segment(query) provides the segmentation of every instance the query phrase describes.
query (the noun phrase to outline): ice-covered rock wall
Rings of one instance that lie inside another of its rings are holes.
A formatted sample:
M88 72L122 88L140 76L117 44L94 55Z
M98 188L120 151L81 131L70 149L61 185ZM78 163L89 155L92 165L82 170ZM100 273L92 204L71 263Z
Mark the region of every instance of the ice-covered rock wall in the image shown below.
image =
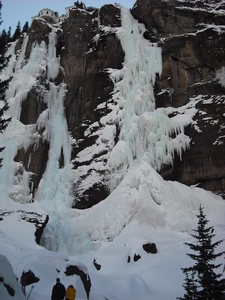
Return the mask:
M2 255L0 255L0 262L1 266L0 275L0 292L1 298L7 300L11 299L20 300L24 300L26 299L23 293L22 294L22 289L16 278L16 275L14 274L12 266L6 257Z
M122 70L109 70L115 84L113 100L118 102L121 108L121 115L119 140L113 149L109 159L109 165L112 171L111 184L114 189L120 180L118 177L125 173L124 169L132 167L139 162L146 154L153 169L160 170L163 164L173 164L173 160L175 152L181 157L183 151L189 146L190 138L184 134L184 129L191 121L191 117L187 118L185 114L179 116L169 117L167 111L162 109L156 109L154 90L156 75L161 76L162 68L162 63L161 48L145 39L143 36L146 30L143 24L138 23L128 10L122 8L121 14L122 26L116 33L120 41L125 54L125 60Z
M47 110L42 113L37 121L41 129L44 129L44 134L48 140L50 145L47 165L39 189L39 197L41 202L48 206L57 210L58 206L62 210L63 204L67 207L72 205L71 192L72 188L70 187L72 179L71 160L71 138L69 133L64 111L64 101L66 93L66 87L65 83L55 84L54 81L58 75L60 67L60 59L56 54L57 35L54 28L49 35L49 40L47 60L47 78L49 82L49 91L46 93L45 100L48 106Z
M225 110L224 101L224 88L217 74L225 64L225 30L224 0L214 1L172 1L138 0L132 10L134 16L145 23L147 29L146 38L159 42L162 48L163 64L162 77L156 81L156 107L166 107L170 106L177 107L190 103L196 108L196 114L194 120L197 126L190 127L185 131L192 140L189 150L184 153L182 161L175 159L172 168L163 168L161 174L168 179L177 180L189 185L196 184L202 187L224 195L225 187L225 174L220 165L224 165L225 135L224 114Z
M12 76L7 93L7 97L10 107L8 113L12 119L6 131L2 137L2 142L5 147L3 154L4 163L1 169L1 189L7 198L8 193L12 200L20 202L27 202L37 200L50 209L56 209L60 205L61 210L64 205L68 207L72 205L71 190L71 177L72 173L71 162L71 138L69 133L64 111L64 101L66 94L66 84L62 81L56 80L62 68L60 66L60 57L56 54L57 36L57 29L50 25L50 31L47 45L43 40L41 43L34 42L28 59L25 58L29 36L24 36L22 46L19 53L15 53L16 41L11 45L8 51L7 55L11 55L9 64L3 75L8 77ZM49 145L48 158L46 168L43 172L43 176L37 192L32 194L33 190L32 185L32 176L36 175L26 169L30 164L33 154L30 150L29 159L26 167L25 162L15 162L14 160L19 150L23 148L25 152L32 146L34 154L39 147L39 144L45 142ZM25 124L21 119L22 103L28 98L28 94L33 89L38 90L42 97L42 102L46 104L42 112L37 116L35 124Z
M0 185L2 192L8 195L9 193L13 200L21 202L26 202L31 200L29 184L29 177L32 175L23 167L23 163L15 162L14 159L16 156L17 152L20 148L29 149L27 148L37 140L37 134L35 128L35 124L24 125L20 120L22 102L26 99L28 94L32 87L36 85L38 79L46 67L46 47L44 43L38 44L34 44L32 48L29 60L25 60L25 53L29 36L24 35L22 46L18 54L15 53L16 42L12 43L6 55L11 55L8 67L3 74L8 78L12 76L6 95L10 107L8 113L12 119L3 136L1 136L1 142L5 147L3 155L4 164L0 171L1 173L1 181Z

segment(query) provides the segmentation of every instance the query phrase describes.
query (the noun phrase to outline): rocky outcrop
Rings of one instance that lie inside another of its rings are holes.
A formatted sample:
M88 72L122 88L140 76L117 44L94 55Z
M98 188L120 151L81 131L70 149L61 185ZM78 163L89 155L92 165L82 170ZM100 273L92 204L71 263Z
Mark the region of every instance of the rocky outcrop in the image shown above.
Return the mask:
M39 18L40 19L34 19L32 22L32 24L29 30L29 38L28 43L26 49L25 58L28 59L29 59L31 51L32 48L35 43L39 43L44 42L47 44L48 44L48 39L50 31L51 33L51 28L49 27L48 22L43 19Z
M77 157L83 150L94 145L98 136L96 132L99 130L99 122L101 118L107 111L106 104L100 109L96 108L101 104L106 103L111 99L111 95L114 86L107 72L108 68L113 68L117 69L121 68L124 56L121 46L114 32L113 28L120 25L120 10L113 5L106 5L99 10L91 13L74 8L70 13L70 15L63 25L64 41L64 45L65 49L62 53L62 65L65 71L65 82L67 83L68 91L65 106L69 129L73 136L77 141L73 148L72 157L75 169L79 170L83 168L87 169L86 174L82 174L75 187L75 207L80 208L87 208L106 198L109 193L108 185L105 181L105 172L99 173L92 165L95 161L101 159L107 150L102 151L80 162ZM81 185L92 172L96 173L97 180L84 189ZM89 135L84 132L94 123L98 126L93 127ZM105 32L105 26L109 29Z
M41 279L39 278L30 270L26 271L23 271L20 278L22 287L24 287L37 282Z
M148 29L156 35L165 36L173 34L181 34L193 32L198 24L209 24L224 25L225 22L224 17L220 12L220 10L224 9L222 1L216 1L212 0L206 1L201 0L197 1L196 0L186 1L173 0L165 1L152 0L148 1L144 0L137 0L132 11L133 15L145 24Z
M143 246L142 246L145 251L145 252L153 254L155 254L159 251L157 251L157 247L156 247L155 243L145 243L147 244L143 244Z
M0 291L1 299L16 299L25 300L26 298L22 292L21 286L20 285L17 280L16 275L15 275L11 264L8 259L4 256L0 254L0 266L1 264L0 273Z
M89 299L89 296L91 288L91 282L88 272L87 274L87 269L84 265L78 264L80 265L71 265L67 267L65 272L64 272L66 276L70 276L75 275L79 276L83 284L87 295L87 299Z
M41 215L37 213L24 211L22 210L13 211L7 210L2 210L0 214L0 221L3 221L5 217L6 218L7 218L12 215L13 215L20 221L22 221L34 224L35 228L34 234L36 243L39 244L40 244L41 237L44 230L47 224L49 219L48 215Z
M163 50L163 70L161 78L158 78L156 85L156 107L165 107L169 106L180 107L193 100L197 110L194 120L197 126L187 128L186 132L191 138L190 149L183 154L182 161L176 156L174 166L162 168L161 173L166 179L177 180L189 185L198 184L202 187L219 193L224 194L225 171L220 166L225 164L224 153L225 149L224 108L224 89L216 79L216 72L225 65L225 38L223 1L217 1L152 1L138 0L132 11L133 15L145 24L148 30L146 37L153 40L158 40Z
M94 259L93 262L93 264L98 271L102 270L101 269L101 265L97 263L96 259Z
M27 149L22 148L18 150L17 154L14 160L18 162L23 162L24 167L27 171L31 173L31 183L32 183L30 187L32 193L35 194L37 188L46 168L47 163L48 159L49 144L48 142L41 139L36 146L36 144L34 144L30 145Z

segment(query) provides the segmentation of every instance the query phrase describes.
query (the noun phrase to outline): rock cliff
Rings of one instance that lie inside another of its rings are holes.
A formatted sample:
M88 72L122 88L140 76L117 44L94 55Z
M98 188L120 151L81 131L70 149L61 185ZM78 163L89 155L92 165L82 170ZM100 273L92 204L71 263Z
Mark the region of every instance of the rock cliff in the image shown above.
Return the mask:
M187 128L187 133L192 139L190 149L183 154L182 161L176 158L172 168L166 168L160 172L166 178L180 181L188 185L197 184L204 188L224 194L225 183L224 170L225 162L223 153L225 149L224 140L225 136L224 119L225 106L224 101L224 84L219 74L224 71L225 59L225 51L224 44L225 40L224 19L224 1L150 1L138 0L133 9L134 16L146 24L148 31L146 35L149 39L153 38L159 41L163 50L163 73L156 86L156 97L158 106L174 106L178 107L193 101L197 109L195 119L198 129L191 127Z
M224 94L225 82L225 23L225 10L223 1L186 1L138 0L132 10L133 16L146 26L145 38L162 46L163 66L162 76L157 78L154 92L157 107L180 107L186 105L191 105L196 108L194 123L186 128L186 133L191 139L190 147L182 156L182 160L175 156L173 165L164 165L160 171L163 177L167 179L177 180L189 185L198 184L205 188L224 195L225 189L225 98ZM74 7L70 12L69 16L60 26L56 27L57 41L57 55L60 59L61 68L57 76L54 80L55 84L66 83L67 91L65 99L65 113L69 131L73 139L72 150L72 161L76 175L73 192L74 206L78 208L87 208L106 198L110 191L108 178L110 171L108 165L109 154L117 142L120 129L118 119L112 120L112 112L118 109L112 96L114 84L109 70L118 70L122 68L124 60L124 53L119 40L116 35L116 30L121 26L120 7L112 5L107 5L99 9L81 9ZM37 122L41 113L47 110L45 95L50 87L43 74L28 93L22 104L20 120L24 125L34 125L38 138L25 149L21 147L14 160L23 162L25 170L32 173L32 191L34 195L47 166L49 143L44 137L43 128L38 127ZM33 20L29 33L25 54L26 59L29 60L33 43L49 42L50 25L44 20L38 18ZM23 41L18 41L17 48L21 47ZM64 165L63 154L59 164Z

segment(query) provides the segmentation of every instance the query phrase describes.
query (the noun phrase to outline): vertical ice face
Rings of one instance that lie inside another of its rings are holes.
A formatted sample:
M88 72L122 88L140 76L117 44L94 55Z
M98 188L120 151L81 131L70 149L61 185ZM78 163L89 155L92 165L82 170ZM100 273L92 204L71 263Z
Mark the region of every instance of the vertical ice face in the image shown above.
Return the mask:
M24 36L24 38L20 53L17 55L15 51L16 42L11 45L6 55L11 55L8 66L1 75L4 79L12 76L12 80L10 82L8 90L6 92L6 97L10 107L7 113L12 119L3 135L0 138L0 145L5 147L5 148L2 154L3 158L3 165L0 171L0 188L4 193L6 200L10 193L12 198L17 201L18 199L21 203L19 193L23 194L24 202L29 201L29 175L24 169L23 173L23 177L20 173L20 180L14 176L17 172L18 168L22 168L14 160L18 150L22 148L27 149L28 146L34 142L34 137L35 125L25 125L20 122L21 106L22 102L26 99L28 93L37 82L37 80L46 68L46 47L44 41L40 44L34 44L31 51L30 57L28 61L24 58L28 40L28 36Z
M154 85L157 74L161 75L162 69L162 64L161 49L155 44L151 43L143 37L146 28L131 16L129 10L122 8L121 11L122 27L117 31L117 35L120 41L125 54L125 60L122 70L115 72L114 81L115 82L114 95L122 108L121 129L118 143L117 143L110 156L109 163L113 173L113 181L120 170L124 170L139 162L145 155L154 169L159 169L163 163L172 163L175 151L179 153L189 145L189 138L184 135L184 124L175 122L168 117L166 110L155 108ZM173 139L172 134L176 136Z
M8 52L11 56L9 64L3 75L7 77L13 76L7 91L7 99L10 105L9 114L13 118L5 133L0 140L0 145L4 145L5 149L3 153L4 162L3 166L0 170L0 189L5 192L6 197L10 194L15 198L20 199L20 188L19 184L26 185L21 193L23 194L29 190L29 175L24 171L24 178L21 178L21 174L15 177L17 170L22 168L13 160L19 148L27 148L30 144L35 144L37 135L36 129L36 125L39 130L40 122L44 130L43 138L48 139L50 146L48 161L46 170L40 189L40 201L48 207L54 208L58 205L69 207L71 204L71 199L69 195L71 170L70 163L70 157L71 151L70 138L64 113L64 99L66 92L66 85L63 83L56 85L54 81L58 75L60 67L60 59L56 53L57 36L56 30L53 26L49 36L49 43L47 48L45 42L38 43L34 43L32 47L29 59L24 59L28 41L28 36L25 37L19 55L15 55L15 44L12 44ZM47 91L45 86L41 87L45 94L44 101L48 104L48 109L42 113L38 120L37 124L29 125L25 125L20 122L20 118L22 103L27 97L28 92L37 85L40 85L40 77L45 77L49 88Z
M49 38L48 54L47 61L47 68L48 66L47 75L49 80L54 80L58 74L59 68L59 57L56 56L56 52L57 36L55 30L53 29L51 33L50 31Z
M37 78L43 73L46 68L46 46L44 42L40 44L34 44L32 48L30 56L28 61L26 63L25 56L25 52L27 44L27 36L23 43L22 47L21 52L15 64L15 70L13 78L10 83L9 88L7 92L7 97L10 107L10 115L14 118L18 120L20 119L21 109L21 105L23 101L27 98L27 94L31 89L37 82Z
M72 199L69 194L69 190L72 171L71 170L70 160L71 150L71 143L64 111L64 99L66 92L66 85L63 83L56 85L53 81L57 76L60 68L59 59L56 55L56 37L57 37L54 27L49 35L49 41L47 59L47 77L49 81L49 90L45 97L48 107L48 119L46 124L50 146L47 167L41 183L39 196L42 203L50 209L59 210L65 207L70 207Z

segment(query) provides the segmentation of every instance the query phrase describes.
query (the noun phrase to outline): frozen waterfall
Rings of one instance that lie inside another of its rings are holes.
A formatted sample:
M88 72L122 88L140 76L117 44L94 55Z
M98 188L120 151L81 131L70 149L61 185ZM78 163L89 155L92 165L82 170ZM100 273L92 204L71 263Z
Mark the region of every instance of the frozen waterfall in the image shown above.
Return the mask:
M184 133L185 122L176 122L176 118L169 118L166 109L156 109L154 94L154 85L157 74L161 75L162 69L162 63L161 48L145 39L143 35L145 31L145 27L133 18L128 9L121 8L122 22L122 27L117 31L117 35L120 41L125 54L125 61L121 70L108 70L115 84L114 91L114 98L122 108L122 117L120 122L121 128L119 140L112 152L110 156L109 163L113 174L112 179L112 187L115 188L122 178L117 178L119 173L125 174L123 170L133 166L141 160L145 155L154 169L159 170L163 163L172 164L175 151L179 154L188 147L190 140Z
M24 125L20 120L20 118L22 103L27 97L28 93L32 87L36 85L38 79L46 68L46 47L44 41L40 44L37 43L33 44L29 60L25 60L25 54L28 41L28 36L25 34L20 52L15 53L16 42L12 43L5 56L10 56L9 64L8 65L1 75L5 79L12 77L7 91L6 92L6 97L9 104L9 111L6 112L12 119L5 131L0 138L0 144L5 147L5 148L2 154L3 158L3 165L0 171L0 190L4 195L5 200L9 195L14 200L18 202L29 202L31 199L29 184L29 172L22 168L21 164L14 161L16 155L18 150L23 148L26 150L31 144L35 142L35 124Z
M57 77L60 67L60 61L56 54L56 50L57 36L54 28L53 27L49 35L49 40L47 60L47 77L49 81L49 90L45 98L48 106L47 117L41 125L45 127L47 137L50 143L49 157L45 173L42 179L40 186L39 196L41 203L45 205L46 207L57 211L63 208L72 206L72 198L70 194L70 186L72 178L72 170L70 162L71 158L71 139L68 130L67 123L64 112L64 98L66 94L66 86L63 82L57 85L52 81Z
M15 53L16 42L12 43L6 54L10 57L9 65L1 75L4 79L13 76L6 94L10 108L8 113L12 119L5 133L1 136L0 143L6 147L2 155L4 160L3 166L0 170L0 190L4 192L6 199L9 195L14 200L20 202L29 202L31 197L29 189L29 173L23 169L23 175L19 174L18 178L15 176L18 171L21 173L21 164L15 162L14 159L19 149L24 148L25 150L31 145L38 144L40 136L36 130L42 133L42 138L48 140L50 147L47 167L39 188L38 197L41 203L50 209L56 210L59 204L61 209L63 207L70 207L72 200L70 196L70 192L72 169L70 164L71 146L71 141L64 112L64 100L66 93L66 86L63 82L57 85L54 82L60 70L60 57L57 56L56 50L57 36L55 27L51 27L51 31L49 35L48 48L43 40L40 44L33 43L29 59L25 57L28 41L28 36L24 36L22 47L19 53ZM24 125L20 120L22 104L31 89L39 86L41 77L47 77L48 90L42 85L42 90L44 97L43 101L47 103L47 109L41 113L36 124L32 124ZM23 200L20 200L22 194Z

